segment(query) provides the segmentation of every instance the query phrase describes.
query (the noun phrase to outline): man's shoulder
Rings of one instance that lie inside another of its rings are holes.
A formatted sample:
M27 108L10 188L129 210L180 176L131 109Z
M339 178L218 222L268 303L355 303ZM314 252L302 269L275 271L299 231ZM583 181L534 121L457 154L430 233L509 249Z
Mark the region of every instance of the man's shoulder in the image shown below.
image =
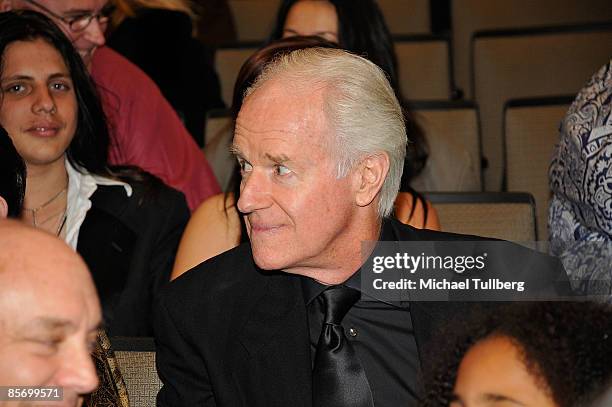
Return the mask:
M94 54L91 65L91 74L96 84L100 87L105 88L111 86L115 92L118 86L133 88L138 88L141 93L149 88L156 89L156 86L146 73L126 58L109 47L105 46L97 49Z
M479 236L453 233L437 231L425 229L418 229L392 218L385 219L385 227L388 227L392 232L394 239L392 240L401 241L477 241L496 240Z
M237 298L245 297L264 287L267 283L267 278L276 273L268 273L257 268L253 260L249 243L246 243L205 261L189 270L173 281L166 287L162 295L162 302L171 307L186 305L190 307L197 305L216 308L223 305L228 305Z

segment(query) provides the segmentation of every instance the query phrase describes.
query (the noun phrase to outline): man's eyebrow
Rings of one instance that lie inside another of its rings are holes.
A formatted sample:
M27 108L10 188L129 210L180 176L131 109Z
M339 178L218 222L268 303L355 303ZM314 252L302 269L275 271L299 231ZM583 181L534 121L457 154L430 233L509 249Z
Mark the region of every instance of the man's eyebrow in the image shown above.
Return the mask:
M94 13L95 12L91 9L83 8L72 8L65 10L60 14L67 15L85 15Z
M27 323L24 327L26 330L51 331L49 332L72 330L76 328L72 321L57 318L49 317L39 317Z
M244 156L238 145L232 144L229 148L229 152L235 156L242 157Z
M273 155L268 153L265 154L266 159L279 164L285 163L289 161L290 161L289 157L284 154L277 155Z

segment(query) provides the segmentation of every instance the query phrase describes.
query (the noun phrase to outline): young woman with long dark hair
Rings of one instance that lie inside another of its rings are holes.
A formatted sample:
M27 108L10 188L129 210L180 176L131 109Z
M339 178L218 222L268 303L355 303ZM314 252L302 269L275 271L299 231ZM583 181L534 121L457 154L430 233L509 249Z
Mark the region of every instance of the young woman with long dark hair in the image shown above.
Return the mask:
M151 306L157 290L168 280L177 245L189 213L182 194L165 186L156 178L134 167L109 167L108 162L109 135L104 114L94 86L80 57L62 31L47 17L32 11L0 13L0 123L6 130L27 167L27 180L24 205L21 218L24 222L45 230L62 238L82 255L88 265L99 293L109 334L128 336L151 335Z

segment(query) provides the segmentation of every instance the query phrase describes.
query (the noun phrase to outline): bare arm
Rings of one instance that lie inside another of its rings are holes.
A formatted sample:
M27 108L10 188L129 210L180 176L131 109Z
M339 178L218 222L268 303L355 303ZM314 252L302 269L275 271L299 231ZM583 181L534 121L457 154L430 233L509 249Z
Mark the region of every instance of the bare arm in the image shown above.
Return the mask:
M188 270L208 259L235 247L240 243L240 225L232 194L226 200L224 194L217 194L204 201L193 214L182 236L171 276L171 281ZM224 210L227 205L227 212Z

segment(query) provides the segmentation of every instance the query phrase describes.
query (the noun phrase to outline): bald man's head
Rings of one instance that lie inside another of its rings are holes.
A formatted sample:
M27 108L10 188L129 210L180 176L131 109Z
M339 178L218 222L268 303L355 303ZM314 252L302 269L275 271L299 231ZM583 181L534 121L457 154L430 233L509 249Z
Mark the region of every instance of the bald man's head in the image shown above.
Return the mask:
M58 386L63 388L63 405L76 406L79 395L91 392L97 385L97 378L90 354L100 322L100 308L95 288L85 263L73 250L62 241L51 235L10 220L1 220L0 225L0 383L13 386Z

